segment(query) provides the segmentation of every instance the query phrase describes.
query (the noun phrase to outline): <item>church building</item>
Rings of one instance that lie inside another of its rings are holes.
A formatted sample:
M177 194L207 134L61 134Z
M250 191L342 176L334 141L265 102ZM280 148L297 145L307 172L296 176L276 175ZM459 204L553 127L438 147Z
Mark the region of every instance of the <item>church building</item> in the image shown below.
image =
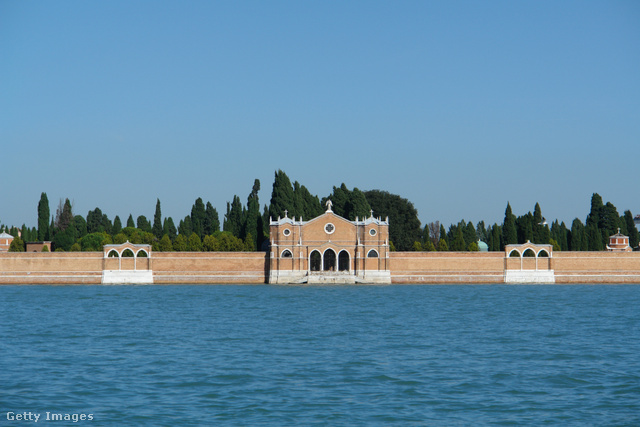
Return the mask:
M391 284L389 261L389 221L373 217L373 210L370 217L351 221L335 214L332 210L332 203L328 200L326 213L308 221L289 218L286 210L285 217L270 221L270 247L269 284L315 283L370 283Z

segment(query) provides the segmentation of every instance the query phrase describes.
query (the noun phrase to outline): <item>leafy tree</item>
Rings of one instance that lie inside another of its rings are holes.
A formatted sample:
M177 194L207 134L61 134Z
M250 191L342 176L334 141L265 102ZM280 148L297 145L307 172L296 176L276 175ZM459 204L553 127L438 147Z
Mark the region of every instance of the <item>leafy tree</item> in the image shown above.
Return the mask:
M479 248L477 242L474 241L469 244L467 248L467 251L474 252L478 252L479 250Z
M438 241L436 242L439 246L439 241L444 239L448 247L448 242L449 244L447 233L445 229L443 224L440 224L439 237Z
M81 238L87 234L88 234L88 229L87 224L84 218L80 215L75 215L72 222L73 226L76 230L76 238Z
M420 241L421 237L421 225L418 217L418 213L412 203L398 195L392 194L385 191L374 190L364 192L365 197L375 214L384 218L388 216L390 221L389 228L390 240L392 240L398 250L407 251L411 249L414 241Z
M25 245L23 240L19 237L14 237L14 238L11 242L8 251L11 252L25 252Z
M508 202L505 212L505 218L503 223L502 232L502 236L503 240L502 244L502 248L509 244L518 244L518 239L516 225L516 218L512 211L510 204Z
M152 232L159 240L163 235L163 226L162 221L161 204L159 198L157 200L155 211L153 224L152 228Z
M102 251L104 246L112 243L112 239L107 233L103 232L97 232L88 234L82 238L80 241L81 251Z
M352 221L353 221L357 218L366 218L370 216L371 207L367 200L366 196L357 187L350 191L343 182L340 187L333 187L333 193L322 200L322 205L326 204L326 201L330 199L333 205L332 209L336 214Z
M188 251L194 252L198 252L202 251L202 243L200 237L196 234L198 233L193 232L189 238L187 242L187 247Z
M172 244L171 240L167 234L165 234L160 240L158 246L158 250L162 252L169 252L173 250Z
M81 250L81 245L77 242L70 247L69 251L72 252L80 252Z
M176 251L186 251L188 250L188 246L187 239L184 234L178 234L173 243L173 250Z
M472 222L468 222L464 228L462 230L464 240L467 246L467 248L470 243L475 243L479 240L476 233L476 229L473 224ZM464 224L464 219L463 222Z
M417 252L419 252L423 250L423 248L420 242L417 241L413 243L412 251Z
M136 226L136 225L131 214L130 215L129 217L128 217L126 226L129 227L135 228Z
M449 251L449 248L447 242L443 239L441 238L438 244L437 250L439 251L437 252L444 252Z
M428 252L432 252L436 251L436 248L431 240L426 240L424 244L423 245L423 250Z
M47 241L51 239L49 228L50 210L48 198L46 193L42 191L40 200L38 204L38 241Z

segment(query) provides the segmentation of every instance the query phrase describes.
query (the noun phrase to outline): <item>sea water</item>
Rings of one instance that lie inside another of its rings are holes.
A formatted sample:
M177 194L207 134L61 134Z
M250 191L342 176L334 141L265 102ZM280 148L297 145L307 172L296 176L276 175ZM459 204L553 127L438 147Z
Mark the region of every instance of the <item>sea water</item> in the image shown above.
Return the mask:
M640 286L508 286L500 285L470 286L179 286L0 286L0 425L32 423L39 414L38 424L114 426L127 425L292 425L599 425L640 425Z

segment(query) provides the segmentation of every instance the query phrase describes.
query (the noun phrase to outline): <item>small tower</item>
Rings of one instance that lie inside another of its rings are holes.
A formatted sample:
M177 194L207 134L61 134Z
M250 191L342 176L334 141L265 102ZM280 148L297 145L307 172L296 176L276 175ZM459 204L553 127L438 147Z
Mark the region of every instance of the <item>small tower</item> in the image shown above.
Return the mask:
M618 227L618 233L613 235L609 237L609 243L607 246L607 251L620 252L629 252L633 250L629 245L629 237L624 235L620 233L620 229Z

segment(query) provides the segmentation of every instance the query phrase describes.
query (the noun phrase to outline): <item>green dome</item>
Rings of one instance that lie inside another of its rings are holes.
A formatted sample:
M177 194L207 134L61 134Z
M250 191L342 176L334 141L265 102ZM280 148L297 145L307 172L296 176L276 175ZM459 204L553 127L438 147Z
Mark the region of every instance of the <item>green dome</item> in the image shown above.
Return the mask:
M478 241L477 243L479 251L484 252L488 252L488 246L485 242L481 241Z

